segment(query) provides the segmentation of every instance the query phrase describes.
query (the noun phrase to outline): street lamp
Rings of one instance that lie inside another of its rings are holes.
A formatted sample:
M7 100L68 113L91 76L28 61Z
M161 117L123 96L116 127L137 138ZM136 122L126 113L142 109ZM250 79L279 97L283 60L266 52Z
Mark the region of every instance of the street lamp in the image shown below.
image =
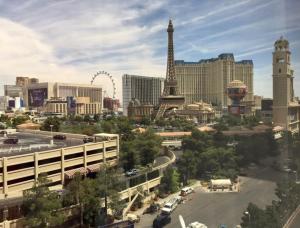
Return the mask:
M54 125L51 124L50 126L51 130L51 137L50 144L53 145L53 131L52 130Z
M251 222L251 216L249 212L247 211L245 211L244 214L248 216L249 224L250 226Z
M296 184L300 184L300 181L298 181L298 174L297 170L294 170L293 172L295 175L295 182Z

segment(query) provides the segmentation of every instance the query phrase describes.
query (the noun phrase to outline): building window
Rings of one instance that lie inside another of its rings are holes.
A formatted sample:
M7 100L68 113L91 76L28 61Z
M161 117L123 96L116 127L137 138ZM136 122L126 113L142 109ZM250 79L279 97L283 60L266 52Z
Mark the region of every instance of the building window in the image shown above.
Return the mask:
M279 68L278 72L279 70L279 73L281 73L281 69Z

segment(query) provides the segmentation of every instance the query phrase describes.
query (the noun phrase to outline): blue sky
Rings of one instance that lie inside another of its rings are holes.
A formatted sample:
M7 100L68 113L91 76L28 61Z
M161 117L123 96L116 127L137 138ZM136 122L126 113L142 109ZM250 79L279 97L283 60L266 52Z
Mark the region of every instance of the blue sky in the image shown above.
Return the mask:
M32 76L39 77L41 81L53 81L83 83L89 83L93 74L100 70L108 71L114 76L117 83L117 95L121 96L121 76L126 73L165 77L167 42L167 35L166 30L168 19L172 17L175 30L174 36L175 54L175 59L182 59L188 61L198 61L199 59L215 57L221 53L228 52L234 53L236 60L249 59L254 60L254 90L255 94L272 97L272 54L274 41L282 35L290 41L290 47L292 54L292 66L295 71L295 87L296 95L300 96L300 0L294 0L155 0L25 0L0 0L0 94L3 93L3 83L14 83L16 76ZM96 83L106 87L109 82L105 79L99 78Z

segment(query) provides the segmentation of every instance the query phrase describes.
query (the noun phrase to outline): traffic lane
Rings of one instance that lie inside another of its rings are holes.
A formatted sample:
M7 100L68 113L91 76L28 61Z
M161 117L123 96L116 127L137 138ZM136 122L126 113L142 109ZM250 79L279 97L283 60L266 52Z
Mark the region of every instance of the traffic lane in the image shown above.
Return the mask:
M120 176L120 177L122 181L130 179L136 178L141 175L143 175L148 172L148 173L154 171L152 170L148 170L146 167L145 169L139 170L138 169L138 174L131 176L126 176L126 172L122 173ZM153 164L153 168L157 167L170 161L170 158L166 156L161 156L156 158Z
M179 219L178 218L181 214L185 220L186 224L188 224L194 221L198 221L205 224L209 227L217 227L221 224L225 224L229 227L233 227L241 222L241 218L243 213L246 209L249 202L252 202L262 207L271 203L273 199L276 199L274 192L276 185L275 183L271 181L248 178L242 178L244 182L241 193L202 193L199 188L195 189L195 193L188 196L186 203L179 205L177 209L171 215L172 220L170 224L166 226L170 228L175 227L180 227Z
M159 156L161 157L157 157L154 161L153 165L153 169L155 167L157 167L170 161L170 158L167 156Z

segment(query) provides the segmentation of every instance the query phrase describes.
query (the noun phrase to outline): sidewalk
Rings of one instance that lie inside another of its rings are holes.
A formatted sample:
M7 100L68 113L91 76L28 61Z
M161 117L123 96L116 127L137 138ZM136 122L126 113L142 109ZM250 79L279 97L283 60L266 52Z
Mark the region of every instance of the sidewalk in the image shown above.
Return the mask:
M170 199L171 199L179 195L180 193L180 191L177 192L169 195L165 198L160 198L156 201L154 201L154 202L159 204L162 208L166 202L167 203ZM137 215L141 217L142 216L144 211L148 208L150 204L149 203L145 203L142 208L139 209L135 211L129 211L128 213ZM189 186L193 188L193 189L200 188L202 188L200 181L196 181L196 183L192 185Z

